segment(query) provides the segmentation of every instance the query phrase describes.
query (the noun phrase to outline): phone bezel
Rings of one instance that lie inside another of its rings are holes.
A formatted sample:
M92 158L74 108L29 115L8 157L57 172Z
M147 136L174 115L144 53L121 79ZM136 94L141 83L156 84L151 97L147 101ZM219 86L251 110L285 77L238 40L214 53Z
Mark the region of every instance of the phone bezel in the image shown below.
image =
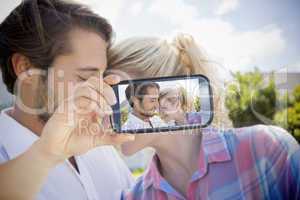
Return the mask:
M130 80L125 80L121 81L117 84L112 86L113 89L116 96L117 102L116 104L112 106L113 111L113 115L110 118L111 125L113 129L116 133L130 133L134 134L151 133L163 132L189 129L204 128L210 125L212 121L214 116L213 95L212 90L209 79L205 76L201 74L195 74L191 75L169 76L160 77L146 78ZM147 81L160 81L181 80L189 79L191 78L198 78L200 85L200 78L204 79L206 80L208 84L210 107L211 111L210 113L210 117L207 123L203 125L199 124L185 125L170 127L147 128L145 129L125 130L121 130L121 116L120 108L119 95L118 86L122 84L126 84Z

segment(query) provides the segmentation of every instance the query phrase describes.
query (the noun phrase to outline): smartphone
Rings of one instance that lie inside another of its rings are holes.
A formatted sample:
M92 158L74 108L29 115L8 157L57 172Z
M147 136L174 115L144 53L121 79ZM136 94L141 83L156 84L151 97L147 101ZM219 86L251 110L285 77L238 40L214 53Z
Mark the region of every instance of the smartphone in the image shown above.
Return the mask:
M120 133L132 133L132 134L161 132L199 128L203 128L209 125L213 119L213 103L212 90L209 80L206 76L199 74L194 75L175 76L130 80L124 80L113 86L114 91L118 102L112 107L113 111L113 115L111 117L111 123L115 132Z

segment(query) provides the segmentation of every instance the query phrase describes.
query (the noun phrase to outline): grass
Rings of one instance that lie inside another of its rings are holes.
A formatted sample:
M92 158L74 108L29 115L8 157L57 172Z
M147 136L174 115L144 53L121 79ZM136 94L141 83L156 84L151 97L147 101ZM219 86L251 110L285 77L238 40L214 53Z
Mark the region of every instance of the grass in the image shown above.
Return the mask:
M138 168L132 171L132 174L136 180L138 178L144 173L144 169L142 168Z

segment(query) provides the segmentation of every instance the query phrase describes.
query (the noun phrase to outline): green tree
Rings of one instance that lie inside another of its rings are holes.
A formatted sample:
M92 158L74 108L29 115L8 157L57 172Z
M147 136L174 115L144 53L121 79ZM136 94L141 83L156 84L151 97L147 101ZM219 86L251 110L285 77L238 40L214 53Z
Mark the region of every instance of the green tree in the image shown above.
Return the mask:
M124 107L122 108L121 109L121 123L122 125L127 121L129 112L128 107Z
M194 102L194 107L196 112L199 112L201 108L201 106L200 97L198 96L196 96Z
M286 129L300 142L300 85L298 85L293 91L291 97L286 98L286 94L285 96L286 100L286 107L284 107L279 111L278 111L274 117L274 121L277 125L281 126Z
M264 123L265 124L271 124L274 116L276 112L276 103L277 91L275 86L274 77L272 74L267 84L266 81L265 83L262 75L257 68L252 72L248 72L243 74L239 72L233 74L234 81L228 85L227 89L226 94L225 104L229 112L229 117L232 121L234 127L240 127L247 126Z

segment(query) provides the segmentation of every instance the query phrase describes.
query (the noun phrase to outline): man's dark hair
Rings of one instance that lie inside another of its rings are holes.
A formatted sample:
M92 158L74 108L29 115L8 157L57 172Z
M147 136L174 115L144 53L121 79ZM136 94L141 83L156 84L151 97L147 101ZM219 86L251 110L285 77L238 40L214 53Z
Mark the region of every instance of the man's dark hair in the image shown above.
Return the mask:
M126 98L132 108L134 106L132 101L132 97L137 97L140 101L142 100L144 95L147 95L147 89L153 87L158 89L159 91L160 87L159 84L158 84L154 82L139 82L141 83L137 83L129 84L125 90L125 92Z
M14 72L11 60L13 53L19 53L27 57L33 65L34 67L47 70L51 65L57 56L70 52L70 47L67 36L70 31L75 28L80 28L92 31L98 34L110 45L113 32L110 24L103 18L93 12L86 6L76 3L64 0L24 0L20 5L16 7L0 25L0 65L4 82L6 85L9 92L13 94L14 85L16 81L17 77Z

